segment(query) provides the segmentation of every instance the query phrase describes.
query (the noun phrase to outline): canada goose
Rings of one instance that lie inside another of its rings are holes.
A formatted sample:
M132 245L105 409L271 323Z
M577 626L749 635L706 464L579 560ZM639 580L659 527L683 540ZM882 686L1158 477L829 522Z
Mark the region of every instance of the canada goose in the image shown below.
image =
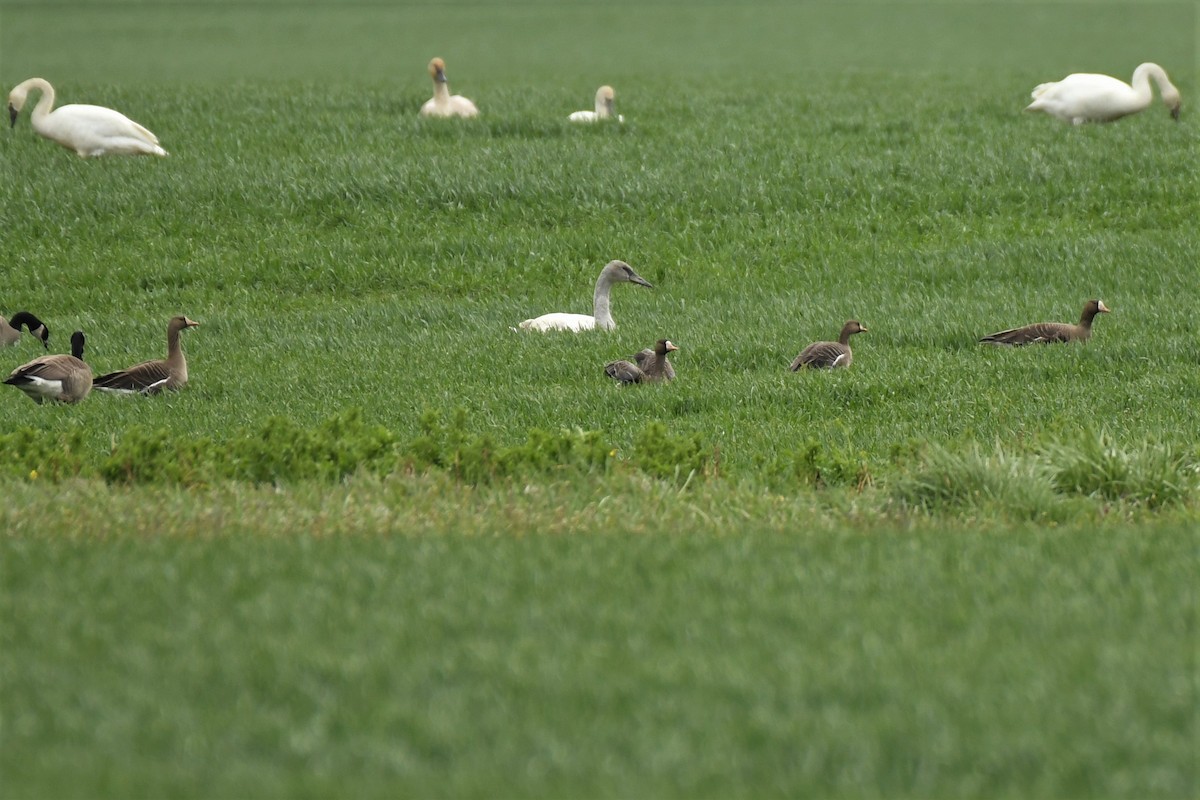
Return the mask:
M24 105L29 91L38 90L41 96L31 115L32 128L36 133L74 151L81 157L91 157L107 155L168 155L152 132L118 112L108 108L93 105L69 104L52 111L55 100L55 90L46 80L34 77L26 80L16 86L9 95L8 105L11 125L15 126L18 115Z
M568 118L571 122L595 122L600 120L614 118L619 122L624 122L624 117L615 113L614 103L615 95L613 88L606 85L599 88L595 96L595 111L582 110L571 113Z
M18 311L9 321L0 315L0 346L9 346L14 345L19 341L21 325L25 325L31 335L42 341L44 348L48 350L48 341L50 333L48 327L28 311Z
M1151 78L1157 85L1163 102L1170 110L1172 118L1179 121L1182 96L1159 65L1147 62L1139 65L1133 73L1132 86L1116 78L1101 74L1081 73L1070 74L1060 81L1040 84L1032 92L1033 103L1026 107L1025 111L1041 111L1059 119L1077 125L1089 122L1108 122L1141 111L1149 106L1152 100L1150 85Z
M558 312L550 313L519 323L519 328L544 332L548 331L563 330L575 332L597 328L604 330L610 330L616 327L610 311L610 292L614 283L629 282L649 288L654 287L640 276L624 261L615 260L610 262L602 269L595 284L592 315Z
M680 349L667 339L659 339L653 350L645 349L633 356L634 362L623 360L609 362L605 367L606 374L623 385L635 383L669 381L674 379L675 371L668 359L668 353Z
M472 101L460 95L450 95L443 58L434 58L429 62L428 69L434 84L434 96L423 105L419 112L421 116L442 117L474 117L478 114L478 110Z
M92 389L93 383L92 369L83 361L85 338L82 331L76 331L71 336L72 355L49 355L31 361L15 369L4 382L17 387L38 404L50 400L68 403L76 403L84 399Z
M994 333L979 339L980 343L1015 346L1037 343L1049 343L1078 341L1085 342L1090 338L1093 320L1098 313L1108 313L1109 310L1100 299L1092 299L1084 305L1080 321L1077 325L1050 322L1038 323Z
M797 371L803 368L833 368L848 367L852 362L853 358L849 342L850 336L862 332L868 332L868 328L862 325L856 320L849 320L844 324L837 342L823 341L813 343L804 348L790 365L790 371Z
M164 390L176 390L182 388L188 381L188 371L180 340L181 331L201 324L181 315L171 318L167 327L168 354L166 359L146 361L122 370L105 374L94 379L94 386L99 392L156 394Z

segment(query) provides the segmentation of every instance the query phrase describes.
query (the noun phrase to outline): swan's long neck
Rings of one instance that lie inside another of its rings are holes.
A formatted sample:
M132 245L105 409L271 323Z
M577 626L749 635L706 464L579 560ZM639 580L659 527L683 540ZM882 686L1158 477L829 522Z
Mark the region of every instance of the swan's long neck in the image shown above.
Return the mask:
M593 304L593 314L598 328L608 330L616 327L610 311L610 292L612 284L607 274L602 274L597 280L594 293Z
M1132 87L1137 95L1139 105L1148 106L1153 98L1150 87L1151 78L1157 86L1161 95L1165 98L1177 91L1161 67L1153 63L1143 63L1137 67L1132 78Z
M450 103L450 94L447 81L443 80L438 80L434 78L434 99L436 104L443 105Z
M54 89L50 83L40 78L32 78L27 80L22 84L27 92L31 90L38 90L41 94L39 99L31 114L31 122L35 125L39 125L48 116L54 105L56 97Z

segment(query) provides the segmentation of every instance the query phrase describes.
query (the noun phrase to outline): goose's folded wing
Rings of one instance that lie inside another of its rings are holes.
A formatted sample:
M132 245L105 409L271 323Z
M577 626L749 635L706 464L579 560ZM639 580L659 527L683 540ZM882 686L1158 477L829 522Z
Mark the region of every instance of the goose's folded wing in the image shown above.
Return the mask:
M101 391L153 393L162 389L171 375L165 361L158 360L144 362L122 370L105 374L95 378L93 384L94 388Z

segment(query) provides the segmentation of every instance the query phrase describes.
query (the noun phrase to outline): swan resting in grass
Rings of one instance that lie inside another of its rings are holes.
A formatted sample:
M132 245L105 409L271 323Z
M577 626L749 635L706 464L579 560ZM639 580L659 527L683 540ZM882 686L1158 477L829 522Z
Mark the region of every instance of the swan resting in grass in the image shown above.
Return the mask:
M610 311L610 293L613 285L622 282L629 282L649 288L654 287L639 275L624 261L615 260L608 263L601 271L596 281L593 299L593 315L556 312L525 320L518 325L522 329L533 330L542 332L559 330L575 332L595 329L610 330L616 327Z
M624 123L624 117L615 113L615 93L611 86L604 85L599 88L595 96L595 111L582 110L571 113L568 118L570 122L594 122L614 118L620 123Z
M108 155L154 155L164 157L168 155L152 132L115 110L94 105L70 104L54 109L55 92L50 83L43 79L35 77L23 81L10 92L8 104L11 125L14 126L31 90L40 91L41 97L31 113L32 128L37 134L53 141L85 158Z
M472 101L460 95L450 95L443 59L435 57L429 62L428 69L434 84L434 96L422 106L419 112L421 116L436 117L474 117L480 112Z
M1077 125L1090 122L1108 122L1144 110L1152 102L1151 79L1157 85L1163 102L1170 110L1172 116L1177 122L1180 116L1181 96L1160 65L1147 62L1139 65L1134 71L1131 85L1109 75L1084 73L1070 74L1060 81L1040 84L1032 92L1033 103L1026 107L1025 111L1041 111L1059 119Z

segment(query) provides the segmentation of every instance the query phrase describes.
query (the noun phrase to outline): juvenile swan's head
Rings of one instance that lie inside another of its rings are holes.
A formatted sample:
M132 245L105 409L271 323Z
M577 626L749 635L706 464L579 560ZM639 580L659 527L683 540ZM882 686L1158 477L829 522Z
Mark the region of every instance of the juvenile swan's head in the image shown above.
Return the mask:
M615 260L608 263L602 272L602 277L613 283L618 282L630 282L653 289L653 286L639 275L625 262L619 260Z
M597 92L595 100L596 110L599 113L603 112L609 116L615 116L615 93L612 87L606 85L600 87Z
M429 62L428 69L430 75L434 81L443 83L447 81L445 73L445 65L443 59L439 57L435 57Z

